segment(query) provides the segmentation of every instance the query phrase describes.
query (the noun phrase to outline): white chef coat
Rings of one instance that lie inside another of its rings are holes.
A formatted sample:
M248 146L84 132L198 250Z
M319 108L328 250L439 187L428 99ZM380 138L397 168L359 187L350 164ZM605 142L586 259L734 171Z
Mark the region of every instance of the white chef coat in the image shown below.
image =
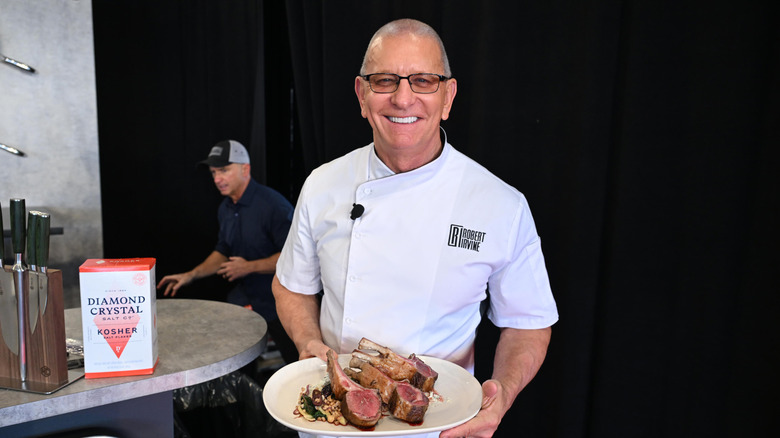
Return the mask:
M339 353L351 352L363 336L405 355L412 353L448 359L473 372L475 330L480 321L480 304L489 288L491 300L488 316L497 327L537 329L551 326L558 318L535 225L524 195L445 142L441 155L429 164L409 172L395 174L376 157L373 143L313 170L301 190L289 235L278 262L276 272L282 285L294 292L312 295L324 290L320 319L324 342ZM354 202L366 208L358 219L349 219Z

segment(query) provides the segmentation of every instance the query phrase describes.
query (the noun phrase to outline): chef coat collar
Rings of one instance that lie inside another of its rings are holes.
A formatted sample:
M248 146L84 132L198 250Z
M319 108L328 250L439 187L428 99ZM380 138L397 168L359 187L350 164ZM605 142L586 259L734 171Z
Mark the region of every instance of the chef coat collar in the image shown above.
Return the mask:
M368 180L373 180L395 175L395 172L388 167L378 156L376 153L376 146L372 143L368 169ZM442 152L433 161L410 172L413 172L430 166L432 167L439 167L437 166L431 166L433 163L444 161L443 158L448 145L446 132L440 125L440 137L442 144Z

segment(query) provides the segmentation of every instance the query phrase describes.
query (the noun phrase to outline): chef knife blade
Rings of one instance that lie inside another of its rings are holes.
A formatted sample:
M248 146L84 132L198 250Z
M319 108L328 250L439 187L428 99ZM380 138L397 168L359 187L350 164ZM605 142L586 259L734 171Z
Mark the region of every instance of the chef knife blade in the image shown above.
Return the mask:
M39 274L36 267L36 229L39 215L37 211L29 211L27 218L27 249L26 258L29 270L28 271L28 323L30 327L30 334L34 333L39 317L38 313L39 309L39 289L38 280Z
M39 279L39 290L40 308L41 318L45 314L48 298L48 276L47 272L49 253L50 227L50 215L47 213L40 212L37 224L36 251L38 269L40 270Z
M15 290L13 273L6 270L2 261L0 260L0 279L0 329L6 345L13 354L18 355L19 346L18 329L17 300ZM4 238L0 237L0 254L4 254ZM0 230L3 229L2 215L0 215Z
M25 199L14 198L10 200L10 211L12 243L13 250L15 254L15 263L12 268L17 296L17 304L18 326L20 378L21 382L25 382L27 374L26 337L27 314L25 312L28 306L27 301L27 296L24 286L24 275L25 267L23 263L23 256L26 230L25 229L26 214Z

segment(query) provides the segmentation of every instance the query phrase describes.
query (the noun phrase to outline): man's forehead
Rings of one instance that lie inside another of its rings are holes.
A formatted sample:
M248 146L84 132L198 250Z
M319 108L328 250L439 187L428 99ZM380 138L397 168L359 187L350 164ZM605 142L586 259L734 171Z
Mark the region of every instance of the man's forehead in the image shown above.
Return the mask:
M426 72L433 72L432 68L438 70L442 68L440 49L436 40L429 36L422 36L409 33L397 35L384 35L375 39L369 48L367 59L367 65L373 67L396 67L388 64L402 63L407 64L422 64L427 67Z

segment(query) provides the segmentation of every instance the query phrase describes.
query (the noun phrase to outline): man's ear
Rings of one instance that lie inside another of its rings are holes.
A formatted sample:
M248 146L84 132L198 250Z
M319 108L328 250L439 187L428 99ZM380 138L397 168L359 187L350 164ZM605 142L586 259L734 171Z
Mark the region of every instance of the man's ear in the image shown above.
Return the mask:
M365 82L359 75L355 79L355 92L357 96L360 105L361 111L361 116L366 119L367 116L365 105L365 96L367 84Z
M452 78L444 82L445 90L444 103L443 107L442 116L441 115L442 120L447 120L449 116L455 96L457 92L457 83L456 79Z

